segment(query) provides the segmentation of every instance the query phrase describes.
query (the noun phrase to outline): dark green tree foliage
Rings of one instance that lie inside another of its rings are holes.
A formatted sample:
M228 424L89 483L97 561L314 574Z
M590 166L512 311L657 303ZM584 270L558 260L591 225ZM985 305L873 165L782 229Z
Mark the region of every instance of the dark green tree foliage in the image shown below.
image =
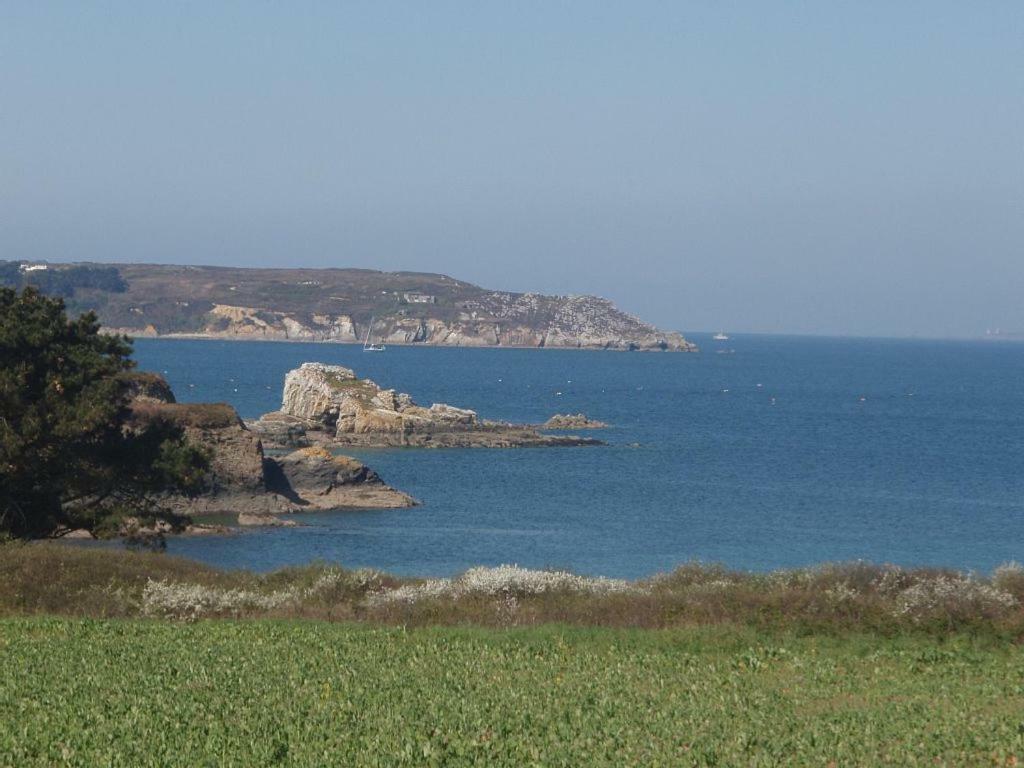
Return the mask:
M36 286L45 293L53 295L72 296L80 289L96 289L118 293L123 292L127 286L115 267L74 266L60 269L51 269L27 273L24 284Z
M22 281L22 277L20 267L18 262L0 261L0 285L12 287L19 286Z
M187 443L180 426L157 419L138 426L131 421L129 371L134 367L128 338L100 334L96 315L88 313L69 321L62 300L47 297L30 287L20 292L0 287L0 531L15 536L42 536L62 526L96 528L113 516L128 513L147 515L160 514L154 500L164 490L198 491L206 464L205 454Z
M25 272L20 269L20 262L0 262L0 285L16 288L32 285L45 293L66 298L73 296L80 289L92 289L120 293L126 291L127 285L116 267L81 265L56 265L44 270Z

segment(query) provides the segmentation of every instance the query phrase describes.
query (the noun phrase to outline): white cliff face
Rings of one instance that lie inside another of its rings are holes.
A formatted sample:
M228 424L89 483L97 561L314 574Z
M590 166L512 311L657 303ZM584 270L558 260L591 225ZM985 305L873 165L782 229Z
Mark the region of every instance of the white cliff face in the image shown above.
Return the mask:
M467 303L467 307L475 308L481 314L501 319L499 335L502 343L532 346L610 349L659 349L688 351L697 349L677 333L666 333L634 316L619 310L607 299L591 296L552 297L535 294L514 294L493 292L484 296L475 303ZM536 317L544 317L545 321L537 322Z
M392 314L377 315L372 333L373 341L389 344L418 344L475 347L496 346L693 351L697 348L677 333L667 333L633 316L618 310L607 300L590 296L559 297L491 292L461 302L455 314L448 308L443 318L434 316L416 317ZM362 342L367 330L365 324L357 327L349 315L313 314L302 319L292 314L253 307L215 304L200 335L231 338L315 341Z
M322 338L326 340L353 342L359 340L351 317L344 315L331 316L327 315L314 315L313 319L316 326L314 330L322 334Z
M341 384L355 381L356 377L353 371L342 366L336 366L317 363L304 363L297 369L293 369L286 375L285 380L281 412L295 417L313 422L332 423L337 420L340 407L345 398L339 390Z
M358 341L354 325L350 317L346 315L314 315L310 326L287 314L249 307L215 304L209 313L210 321L202 334L221 337L282 340L331 341L354 343Z

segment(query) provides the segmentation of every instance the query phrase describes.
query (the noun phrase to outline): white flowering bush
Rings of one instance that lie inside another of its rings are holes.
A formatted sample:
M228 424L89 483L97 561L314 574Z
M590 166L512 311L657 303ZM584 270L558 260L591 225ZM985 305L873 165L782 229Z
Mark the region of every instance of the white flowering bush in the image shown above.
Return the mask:
M628 581L599 577L586 577L562 571L529 570L513 565L501 565L495 568L479 567L471 569L455 580L461 591L495 596L508 594L523 595L535 595L553 592L580 592L592 594L605 594L630 591L632 586Z
M770 590L777 590L795 588L806 588L811 586L817 576L815 570L804 568L799 569L774 571L767 574L751 576L751 583L762 586Z
M774 615L815 620L929 622L949 624L1005 619L1024 602L1024 566L1011 562L997 568L989 579L947 571L843 564L759 574L729 572L717 567L686 566L671 573L636 582L600 577L589 577L558 570L532 570L513 565L472 568L457 576L406 583L375 569L348 570L316 567L234 581L233 587L150 579L141 593L112 586L100 594L104 606L115 605L114 611L188 620L212 616L245 616L277 611L293 615L352 617L359 608L422 605L430 616L473 616L507 625L545 620L591 620L596 611L652 625L687 617L710 621L748 616L760 607ZM542 596L636 596L636 601L614 601L599 604L570 600L525 601Z
M164 580L148 580L142 594L142 610L145 615L192 620L211 615L239 615L246 612L272 610L290 604L296 604L322 591L338 585L346 579L346 573L334 570L320 575L312 585L306 588L294 586L265 593L253 590L239 589L226 589L194 584L169 582Z
M368 597L367 604L371 606L393 603L404 603L411 604L425 600L441 598L458 599L465 596L512 597L523 597L566 592L600 595L641 591L641 588L627 581L600 577L586 577L562 571L528 570L515 565L501 565L493 568L481 567L474 568L453 579L433 579L414 585L405 585L394 589L381 591Z
M195 584L188 584L149 580L143 590L142 601L143 612L147 615L186 619L193 619L212 614L236 614L255 609L264 610L276 608L294 598L291 589L264 594L254 591L238 589L227 590Z
M895 615L919 621L929 618L949 618L980 615L1009 609L1017 606L1017 599L1010 593L990 584L986 584L968 576L943 576L921 580L900 592L896 598Z
M998 588L1013 595L1019 600L1024 598L1024 566L1017 562L1012 561L1003 564L996 568L993 573L992 580L993 585Z
M359 590L373 592L379 591L384 588L384 582L387 577L384 573L378 570L370 568L362 568L349 573L349 581L352 587Z
M906 589L913 583L913 579L908 572L896 566L887 566L880 575L874 581L872 586L877 593L885 597L893 597Z
M367 604L371 606L393 603L402 603L411 604L427 600L455 596L451 580L445 579L431 579L419 584L411 585L405 585L389 590L382 590L367 596Z

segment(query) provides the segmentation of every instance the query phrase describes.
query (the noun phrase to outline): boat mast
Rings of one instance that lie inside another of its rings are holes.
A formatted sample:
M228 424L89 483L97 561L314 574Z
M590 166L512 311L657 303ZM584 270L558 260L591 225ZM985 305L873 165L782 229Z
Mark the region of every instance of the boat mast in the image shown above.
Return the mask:
M371 319L367 329L366 336L364 340L364 351L368 345L373 324L374 320L374 316L371 316Z

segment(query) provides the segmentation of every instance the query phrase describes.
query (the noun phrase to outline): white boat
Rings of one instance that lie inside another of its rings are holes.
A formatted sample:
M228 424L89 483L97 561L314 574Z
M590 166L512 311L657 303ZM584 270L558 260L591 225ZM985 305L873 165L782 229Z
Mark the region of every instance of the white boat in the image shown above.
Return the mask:
M718 341L727 341L730 337L723 332L720 331L713 336L713 340Z
M370 337L374 322L374 317L371 318L364 341L363 352L382 352L386 349L385 345L381 344L370 343Z

